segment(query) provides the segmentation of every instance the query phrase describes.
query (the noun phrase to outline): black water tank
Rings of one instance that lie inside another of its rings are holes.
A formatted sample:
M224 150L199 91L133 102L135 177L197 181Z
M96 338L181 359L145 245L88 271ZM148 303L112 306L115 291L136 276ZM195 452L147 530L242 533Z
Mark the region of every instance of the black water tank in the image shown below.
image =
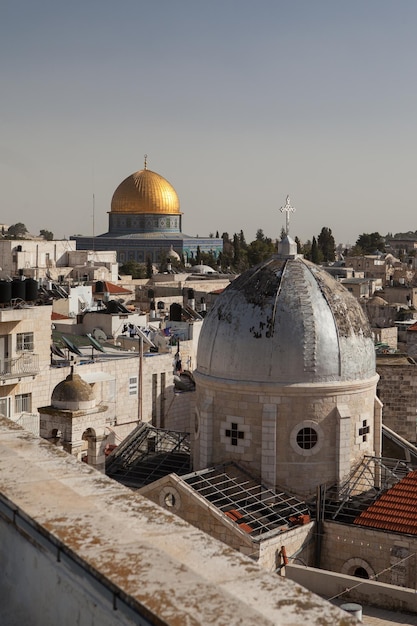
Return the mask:
M173 303L170 307L170 320L173 321L181 321L182 307L181 305L177 303Z
M190 289L192 288L188 289L188 293L187 294L188 300L193 300L195 296L194 291L194 289Z
M17 278L15 278L12 282L12 299L18 299L25 300L26 290L25 285L25 281L23 281Z
M37 299L38 295L38 283L35 279L31 278L27 278L25 282L25 300L28 301L33 301Z
M154 297L154 291L153 289L149 289L148 292L148 297L149 299L153 299Z
M5 303L9 303L12 297L12 285L10 281L2 280L0 280L0 303L4 304Z
M104 293L105 289L105 285L103 281L97 281L95 285L95 289L96 293Z

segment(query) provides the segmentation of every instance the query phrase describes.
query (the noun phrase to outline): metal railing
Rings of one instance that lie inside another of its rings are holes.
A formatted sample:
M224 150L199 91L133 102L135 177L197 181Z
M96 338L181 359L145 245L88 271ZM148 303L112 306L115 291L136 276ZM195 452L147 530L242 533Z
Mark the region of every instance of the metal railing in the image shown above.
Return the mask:
M5 378L10 378L28 376L34 375L39 373L39 355L31 353L24 353L19 356L0 360L0 379Z

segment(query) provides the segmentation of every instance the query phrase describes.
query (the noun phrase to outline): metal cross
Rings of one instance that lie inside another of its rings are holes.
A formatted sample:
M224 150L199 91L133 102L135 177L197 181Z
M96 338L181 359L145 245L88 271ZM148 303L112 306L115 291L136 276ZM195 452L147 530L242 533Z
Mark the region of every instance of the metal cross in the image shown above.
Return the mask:
M286 226L285 231L286 229L286 234L288 237L289 231L289 214L295 211L296 209L290 205L290 198L288 194L286 198L286 205L280 208L281 213L286 213Z

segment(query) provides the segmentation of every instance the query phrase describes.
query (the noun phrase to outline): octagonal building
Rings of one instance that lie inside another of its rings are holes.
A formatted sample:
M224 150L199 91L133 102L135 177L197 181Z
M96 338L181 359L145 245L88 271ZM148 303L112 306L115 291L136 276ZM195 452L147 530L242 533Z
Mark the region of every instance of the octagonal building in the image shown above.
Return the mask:
M216 258L223 249L223 239L210 237L193 237L182 233L182 215L179 198L175 189L163 176L148 169L145 157L144 168L130 175L120 183L113 194L109 216L109 231L94 238L75 236L77 249L116 250L118 262L122 264L132 260L145 264L149 258L152 263L160 263L172 250L187 262L196 257L198 249L202 252L211 252Z

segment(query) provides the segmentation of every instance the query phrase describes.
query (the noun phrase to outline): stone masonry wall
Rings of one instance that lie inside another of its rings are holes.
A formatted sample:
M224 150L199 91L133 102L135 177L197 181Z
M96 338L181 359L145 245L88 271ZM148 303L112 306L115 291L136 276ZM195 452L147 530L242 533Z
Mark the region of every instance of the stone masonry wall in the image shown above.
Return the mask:
M380 377L377 389L379 397L383 405L383 423L404 438L413 443L417 441L416 427L417 411L417 369L416 365L410 363L403 357L399 362L398 359L388 359L378 360L377 365L377 371Z

